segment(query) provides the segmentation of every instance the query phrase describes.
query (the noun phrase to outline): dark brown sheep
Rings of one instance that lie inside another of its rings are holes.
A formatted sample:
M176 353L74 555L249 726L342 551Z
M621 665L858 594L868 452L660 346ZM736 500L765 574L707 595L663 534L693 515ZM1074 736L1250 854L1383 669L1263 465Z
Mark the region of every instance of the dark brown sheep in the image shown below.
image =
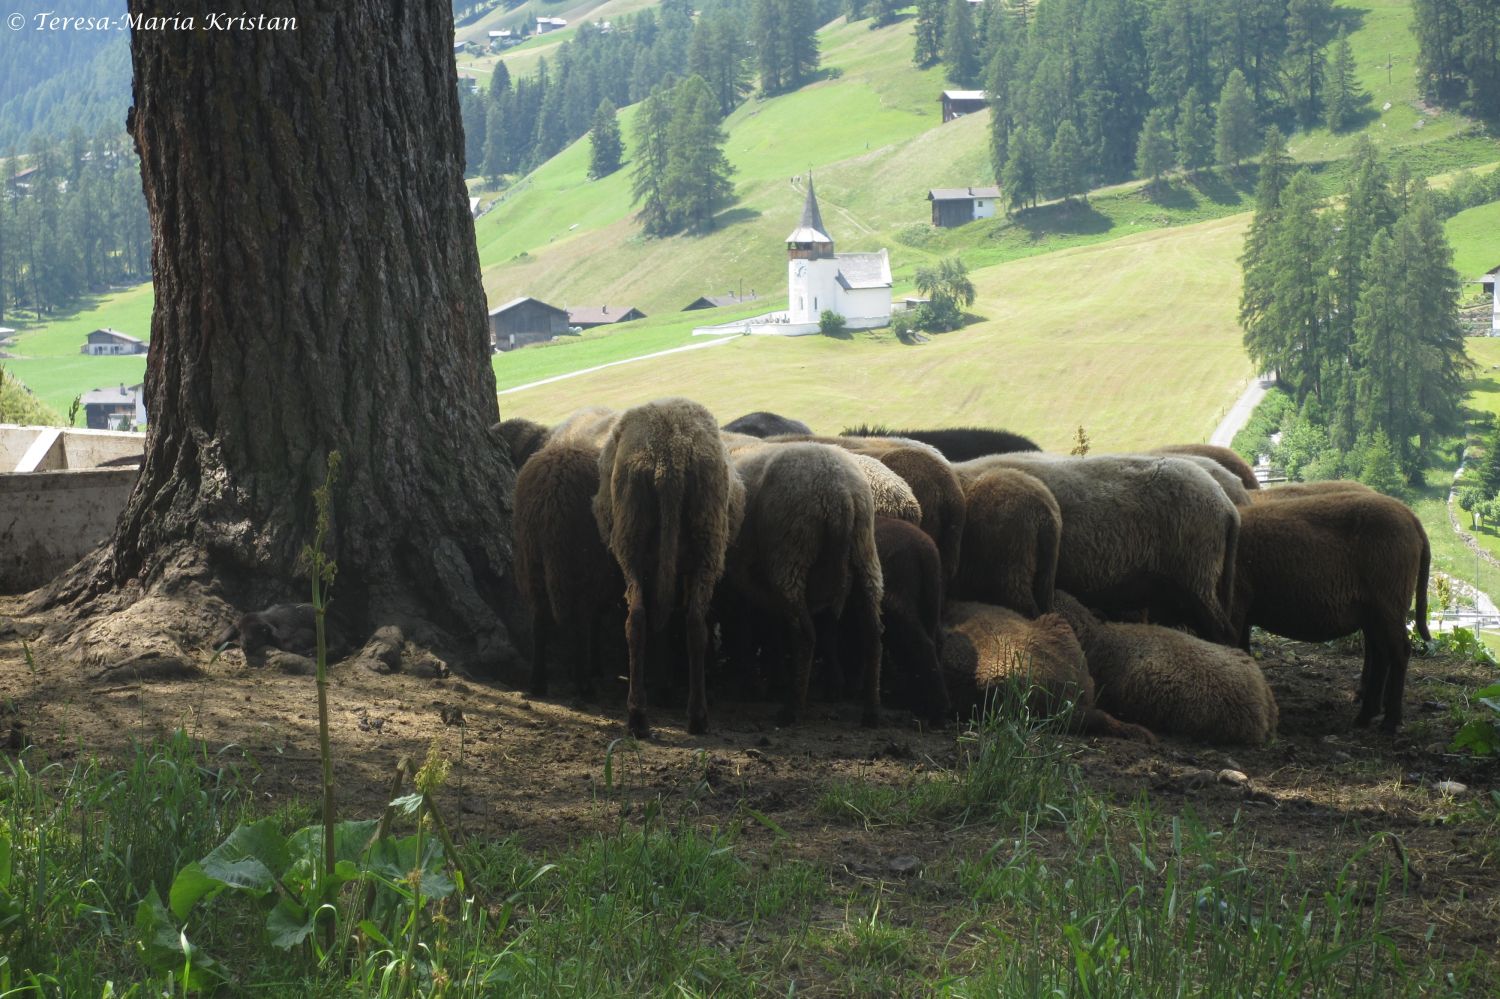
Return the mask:
M1172 733L1215 744L1263 745L1275 731L1278 716L1275 699L1258 664L1242 650L1207 642L1178 630L1145 624L1103 622L1063 591L1056 595L1056 608L1070 623L1084 651L1099 707L1121 719L1141 724L1153 731Z
M939 658L943 593L942 564L937 547L926 533L914 525L893 518L876 516L874 534L884 586L880 605L886 668L882 672L887 688L894 690L902 705L936 723L949 719L951 712L941 673Z
M1339 493L1348 494L1379 495L1377 491L1354 480L1321 480L1305 482L1289 482L1262 489L1252 496L1252 501L1257 503L1278 501Z
M614 424L599 456L600 483L593 507L599 532L623 573L627 606L626 632L629 655L628 729L639 738L650 734L644 673L649 636L663 634L675 611L683 610L689 687L688 728L691 733L706 732L708 720L703 667L709 639L707 617L715 586L724 574L725 554L744 513L744 487L732 471L716 422L704 407L687 399L671 397L627 410Z
M842 431L843 436L905 439L919 441L933 447L951 462L961 462L993 454L1041 451L1040 447L1028 438L1005 430L981 428L948 428L924 430L895 430L884 427L861 426Z
M1198 465L1180 458L1110 455L1075 458L1021 453L993 456L954 466L963 480L996 468L1013 468L1039 478L1056 499L1063 518L1056 583L1090 605L1121 614L1148 608L1158 617L1186 617L1202 637L1232 645L1236 637L1230 617L1239 511L1216 481Z
M958 574L950 590L952 597L1006 607L1031 619L1051 611L1063 520L1056 500L1040 479L1015 469L997 468L969 478L964 484L968 504Z
M745 487L744 522L729 552L726 585L734 597L771 616L785 633L792 664L792 678L781 720L789 724L805 711L820 617L837 621L843 634L852 641L864 681L865 724L878 723L882 576L874 538L874 506L869 485L848 452L818 444L798 443L743 450L733 455L734 468Z
M1253 468L1245 459L1232 449L1218 445L1189 443L1185 444L1169 445L1153 449L1148 453L1170 455L1193 455L1211 459L1235 475L1246 489L1253 491L1261 488L1261 483L1255 475Z
M921 512L920 526L937 546L942 562L945 582L951 583L959 570L967 510L966 500L961 483L950 465L924 448L898 447L879 451L873 456L904 480L912 490Z
M577 637L583 646L573 672L577 694L583 699L592 696L592 681L599 671L600 627L604 614L619 602L625 585L616 561L600 538L593 511L593 500L599 489L599 449L588 444L563 442L546 446L522 467L517 478L514 509L515 565L518 587L532 614L533 644L532 691L540 696L548 692L547 646L556 631Z
M1094 688L1080 644L1066 620L1054 612L1030 621L1011 610L978 603L951 602L945 610L942 661L949 696L960 711L983 705L988 696L1008 687L1015 695L1024 695L1030 714L1041 717L1054 715L1072 703L1071 727L1076 731L1154 742L1153 734L1140 726L1124 723L1094 705Z
M1405 618L1415 596L1417 629L1428 640L1427 604L1430 546L1419 519L1403 503L1382 495L1347 491L1257 503L1243 511L1235 593L1235 619L1241 642L1247 648L1252 624L1282 636L1305 641L1325 641L1362 631L1365 659L1360 683L1361 701L1355 724L1365 725L1383 711L1383 728L1392 732L1401 725L1404 685L1410 652Z
M492 433L499 436L505 443L512 461L513 468L519 471L531 457L547 443L550 432L548 427L524 418L511 418L495 424L492 428Z
M809 426L801 421L765 411L758 411L742 416L723 425L723 431L730 433L736 433L759 438L765 438L777 435L790 434L810 435L812 432Z

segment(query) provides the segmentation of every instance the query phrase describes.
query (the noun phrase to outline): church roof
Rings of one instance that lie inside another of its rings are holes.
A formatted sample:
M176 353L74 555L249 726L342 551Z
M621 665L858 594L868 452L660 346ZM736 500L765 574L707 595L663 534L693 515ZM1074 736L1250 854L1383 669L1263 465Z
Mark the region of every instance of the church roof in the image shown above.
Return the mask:
M811 174L809 174L803 210L799 225L785 240L789 243L833 243L832 237L826 233L816 199Z
M883 249L877 252L835 254L835 260L838 266L837 283L846 290L881 288L890 288L892 284L888 253Z

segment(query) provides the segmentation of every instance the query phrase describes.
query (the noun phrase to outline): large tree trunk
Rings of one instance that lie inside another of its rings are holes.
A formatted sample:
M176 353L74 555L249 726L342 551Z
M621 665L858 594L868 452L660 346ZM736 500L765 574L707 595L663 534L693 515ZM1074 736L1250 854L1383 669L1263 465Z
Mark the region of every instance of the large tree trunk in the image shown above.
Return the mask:
M418 616L475 637L496 652L509 649L494 609L510 563L509 520L514 471L487 434L497 415L483 288L462 171L463 139L452 54L453 23L447 2L336 0L256 5L268 17L295 19L294 30L219 29L208 16L218 5L129 0L130 14L193 16L196 26L133 31L134 103L127 123L138 150L152 224L155 307L145 388L149 423L145 464L112 543L51 595L86 605L102 594L168 592L183 578L222 581L224 594L242 604L305 593L295 566L314 525L312 490L322 481L329 452L342 452L342 471L334 493L335 592L343 611L361 625L389 615Z

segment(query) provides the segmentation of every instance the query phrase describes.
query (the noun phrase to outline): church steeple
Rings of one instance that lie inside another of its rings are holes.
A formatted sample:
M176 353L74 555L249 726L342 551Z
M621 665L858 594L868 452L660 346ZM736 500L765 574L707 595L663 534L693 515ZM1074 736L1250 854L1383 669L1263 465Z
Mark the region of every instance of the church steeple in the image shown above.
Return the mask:
M810 259L831 258L834 253L833 240L824 227L815 194L812 175L808 172L805 199L799 226L787 237L788 253L790 259Z

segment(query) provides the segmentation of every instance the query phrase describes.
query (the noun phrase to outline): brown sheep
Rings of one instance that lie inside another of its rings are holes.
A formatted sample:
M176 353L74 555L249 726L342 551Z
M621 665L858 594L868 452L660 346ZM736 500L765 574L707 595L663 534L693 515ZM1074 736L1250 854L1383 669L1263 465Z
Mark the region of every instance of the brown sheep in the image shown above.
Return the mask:
M1063 591L1056 594L1057 610L1069 621L1083 648L1100 707L1120 718L1141 724L1155 732L1170 732L1210 743L1262 745L1273 735L1278 719L1276 701L1258 664L1242 650L1209 643L1178 630L1145 624L1103 622Z
M894 438L919 441L933 447L950 462L960 462L994 454L1018 452L1036 452L1041 450L1037 444L1026 437L1004 430L984 428L946 428L926 430L894 430L883 427L860 426L842 431L844 436Z
M1051 611L1063 520L1056 500L1040 479L1011 468L997 468L964 481L968 505L958 574L950 590L953 598L1004 606L1030 619Z
M1347 493L1367 495L1379 495L1377 491L1357 481L1351 480L1321 480L1305 482L1290 482L1263 489L1253 495L1252 502L1271 502L1337 493Z
M586 699L592 695L592 678L597 675L601 619L606 611L619 602L624 585L618 565L600 538L593 511L593 500L599 489L599 449L586 444L562 442L549 445L524 464L517 478L514 509L515 565L518 588L532 612L533 642L532 691L544 696L548 689L547 645L556 628L566 635L576 635L582 643L582 653L575 662L574 677L578 696Z
M879 461L906 481L915 496L921 511L920 527L936 544L942 561L945 582L951 584L959 571L967 508L963 488L956 474L946 460L934 455L924 448L895 447L873 454Z
M576 441L599 447L603 444L622 414L617 410L602 406L588 406L576 410L550 430L548 442Z
M942 660L947 688L956 708L967 710L983 705L988 695L1006 688L1026 696L1029 713L1037 717L1056 714L1072 701L1071 727L1078 731L1154 742L1153 734L1140 726L1124 723L1094 705L1094 687L1081 646L1066 620L1053 612L1031 621L1006 608L968 602L952 602L945 609Z
M547 443L550 431L546 426L524 418L509 418L492 426L492 434L496 435L505 442L514 470L519 471L531 457Z
M876 516L874 534L884 585L880 608L887 668L882 671L887 686L894 689L902 704L935 723L949 719L951 711L940 668L941 622L943 599L942 565L937 547L924 531L912 524L888 517Z
M892 470L873 457L859 452L850 452L849 456L855 463L870 486L876 515L898 519L915 525L921 523L923 511L908 483Z
M1063 517L1056 584L1093 606L1126 613L1145 607L1166 616L1185 616L1203 638L1232 645L1236 636L1230 619L1239 511L1212 477L1196 464L1179 458L1104 455L1075 458L1020 453L990 456L954 466L963 480L995 468L1012 468L1038 477L1054 496Z
M1164 446L1153 449L1147 453L1166 455L1193 455L1213 460L1236 476L1246 490L1254 491L1262 488L1252 466L1243 457L1230 448L1209 444L1196 444L1190 443Z
M1242 646L1247 648L1252 624L1281 636L1306 641L1328 641L1361 630L1365 652L1356 725L1365 725L1383 711L1383 728L1392 733L1401 725L1405 679L1410 653L1405 618L1415 596L1417 629L1428 640L1427 608L1430 544L1421 523L1406 505L1383 495L1346 491L1254 504L1243 512L1235 591L1235 619Z
M629 654L628 728L637 737L649 736L644 675L648 637L664 632L675 610L684 610L689 687L688 728L694 734L706 731L708 722L703 665L709 640L707 617L715 586L724 574L725 554L744 513L744 488L732 471L715 421L705 407L684 398L670 398L635 407L621 415L608 436L599 457L600 484L593 506L598 529L623 573L627 606L626 634Z
M869 485L848 453L818 444L790 444L740 451L732 459L746 493L743 525L729 552L726 582L733 596L774 617L785 631L793 669L782 721L789 724L805 711L816 640L816 618L838 619L842 631L853 642L864 679L865 725L879 722L880 610L882 575L874 538L874 505Z

